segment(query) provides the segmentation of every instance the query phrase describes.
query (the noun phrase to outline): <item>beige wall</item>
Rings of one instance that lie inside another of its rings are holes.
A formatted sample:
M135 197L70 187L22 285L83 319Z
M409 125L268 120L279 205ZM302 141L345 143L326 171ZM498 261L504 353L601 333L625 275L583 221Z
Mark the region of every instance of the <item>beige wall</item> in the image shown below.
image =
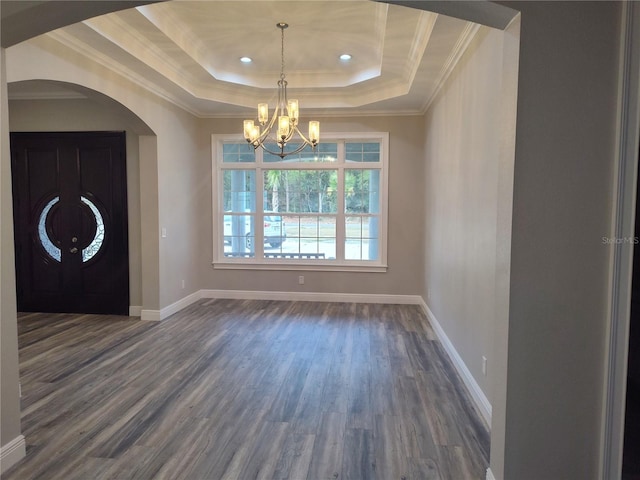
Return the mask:
M28 131L126 131L127 192L128 212L130 303L132 306L142 306L141 241L140 218L140 175L138 137L136 126L127 121L125 116L114 107L105 109L104 104L88 99L68 99L66 100L21 100L9 102L9 127L11 132Z
M7 90L5 60L5 49L0 49L0 125L1 133L0 144L1 148L0 155L2 159L0 166L0 326L0 446L4 447L8 443L18 438L21 434L20 417L18 355L15 278L13 222L10 158L9 139Z
M198 135L198 120L190 114L176 109L159 120L162 134L158 134L158 167L159 223L160 228L166 228L167 237L160 239L159 257L160 261L160 306L165 307L200 289L198 264L207 256L199 249L201 243L198 234L203 211L207 209L199 200L207 188L206 183L211 181L198 175L198 166L203 162ZM182 289L182 280L186 282Z
M491 464L499 479L503 471L506 392L510 259L519 32L519 21L515 20L506 31L482 27L426 114L425 159L426 224L424 282L423 297L490 404L491 412ZM487 376L482 371L482 356L487 358Z
M499 198L500 112L503 32L482 27L426 114L424 187L426 208L424 224L428 226L424 242L425 258L423 298L453 344L486 397L492 402L494 320L496 315L496 266L498 202L511 202L511 198ZM488 358L487 377L482 374L482 355Z
M159 243L158 238L160 230L157 211L158 207L158 186L157 137L150 135L141 135L139 139L140 169L141 174L140 179L141 239L142 287L142 304L145 309L152 310L159 309L160 305L159 278Z
M389 132L389 204L388 227L388 271L383 273L323 272L305 271L305 285L297 285L298 271L288 271L219 270L211 266L212 256L211 158L211 134L230 133L241 133L242 119L206 120L201 121L200 143L206 148L207 157L198 170L200 177L210 180L206 189L197 188L201 192L199 212L202 257L201 266L201 289L218 289L268 291L289 291L335 293L417 295L422 292L422 278L419 266L423 257L422 238L425 227L420 220L423 216L423 189L422 184L424 119L420 117L363 117L359 118L320 118L323 132L361 132L370 131Z
M602 244L602 236L611 236L612 176L616 153L617 88L621 9L618 2L515 2L509 5L521 11L521 37L513 211L506 420L503 479L594 479L598 478L608 308L610 247Z

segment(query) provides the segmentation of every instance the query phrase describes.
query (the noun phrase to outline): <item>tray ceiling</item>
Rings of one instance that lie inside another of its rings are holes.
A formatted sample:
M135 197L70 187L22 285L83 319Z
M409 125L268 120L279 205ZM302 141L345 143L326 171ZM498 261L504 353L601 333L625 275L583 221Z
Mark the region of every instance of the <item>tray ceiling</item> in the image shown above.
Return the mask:
M215 117L248 115L260 101L275 102L276 84L280 74L280 30L275 27L277 22L287 22L290 26L285 31L285 71L289 85L289 97L299 99L303 114L349 115L362 114L422 114L478 29L478 25L449 17L407 7L369 1L178 1L174 0L135 8L94 18L46 34L108 67L198 116ZM41 88L36 84L9 89L12 98L29 98L29 89ZM338 58L343 52L352 55L350 62ZM43 98L46 93L33 91L33 98ZM254 60L247 64L240 62L244 55Z

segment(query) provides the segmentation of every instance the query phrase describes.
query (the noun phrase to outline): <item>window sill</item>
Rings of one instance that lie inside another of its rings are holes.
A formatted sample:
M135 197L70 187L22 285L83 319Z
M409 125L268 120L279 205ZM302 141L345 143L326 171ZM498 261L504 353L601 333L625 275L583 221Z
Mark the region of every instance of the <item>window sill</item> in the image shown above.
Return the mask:
M211 263L215 269L240 270L261 270L284 271L308 271L349 272L384 273L387 272L387 265L375 264L366 265L314 263L287 262L269 263L245 262L217 262L215 261Z

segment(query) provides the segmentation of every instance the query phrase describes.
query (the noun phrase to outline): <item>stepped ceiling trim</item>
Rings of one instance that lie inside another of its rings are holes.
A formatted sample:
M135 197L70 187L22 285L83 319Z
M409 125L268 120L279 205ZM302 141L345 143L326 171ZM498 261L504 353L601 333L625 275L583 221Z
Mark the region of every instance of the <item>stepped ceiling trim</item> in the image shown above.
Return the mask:
M438 14L401 6L369 1L234 1L213 0L209 1L169 1L130 9L90 19L46 34L53 39L195 115L202 117L244 116L260 102L275 101L277 79L280 75L280 33L274 24L285 21L291 25L285 32L285 71L289 85L289 98L298 98L304 115L326 116L347 115L420 114L424 112L479 29L478 25ZM354 58L348 64L337 59L341 53L350 53ZM255 60L247 66L238 61L244 54Z

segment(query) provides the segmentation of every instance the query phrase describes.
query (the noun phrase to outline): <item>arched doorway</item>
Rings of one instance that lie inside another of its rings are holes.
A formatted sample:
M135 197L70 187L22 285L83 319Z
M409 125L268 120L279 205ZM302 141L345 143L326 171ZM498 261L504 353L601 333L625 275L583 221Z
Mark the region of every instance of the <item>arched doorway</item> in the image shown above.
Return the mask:
M9 124L11 132L63 132L67 135L71 132L122 132L126 138L123 152L126 156L126 187L125 194L128 205L125 213L128 218L125 226L128 231L128 241L125 246L128 251L128 295L130 300L121 314L139 315L143 305L142 296L142 275L141 222L140 189L141 164L140 137L155 139L155 134L148 125L130 110L114 100L93 90L69 83L39 80L10 83L8 87L10 100L9 115L10 120ZM93 211L88 204L83 202L87 215ZM145 164L154 164L156 159L146 159ZM47 262L56 263L48 254ZM89 264L94 259L88 259L83 264Z

